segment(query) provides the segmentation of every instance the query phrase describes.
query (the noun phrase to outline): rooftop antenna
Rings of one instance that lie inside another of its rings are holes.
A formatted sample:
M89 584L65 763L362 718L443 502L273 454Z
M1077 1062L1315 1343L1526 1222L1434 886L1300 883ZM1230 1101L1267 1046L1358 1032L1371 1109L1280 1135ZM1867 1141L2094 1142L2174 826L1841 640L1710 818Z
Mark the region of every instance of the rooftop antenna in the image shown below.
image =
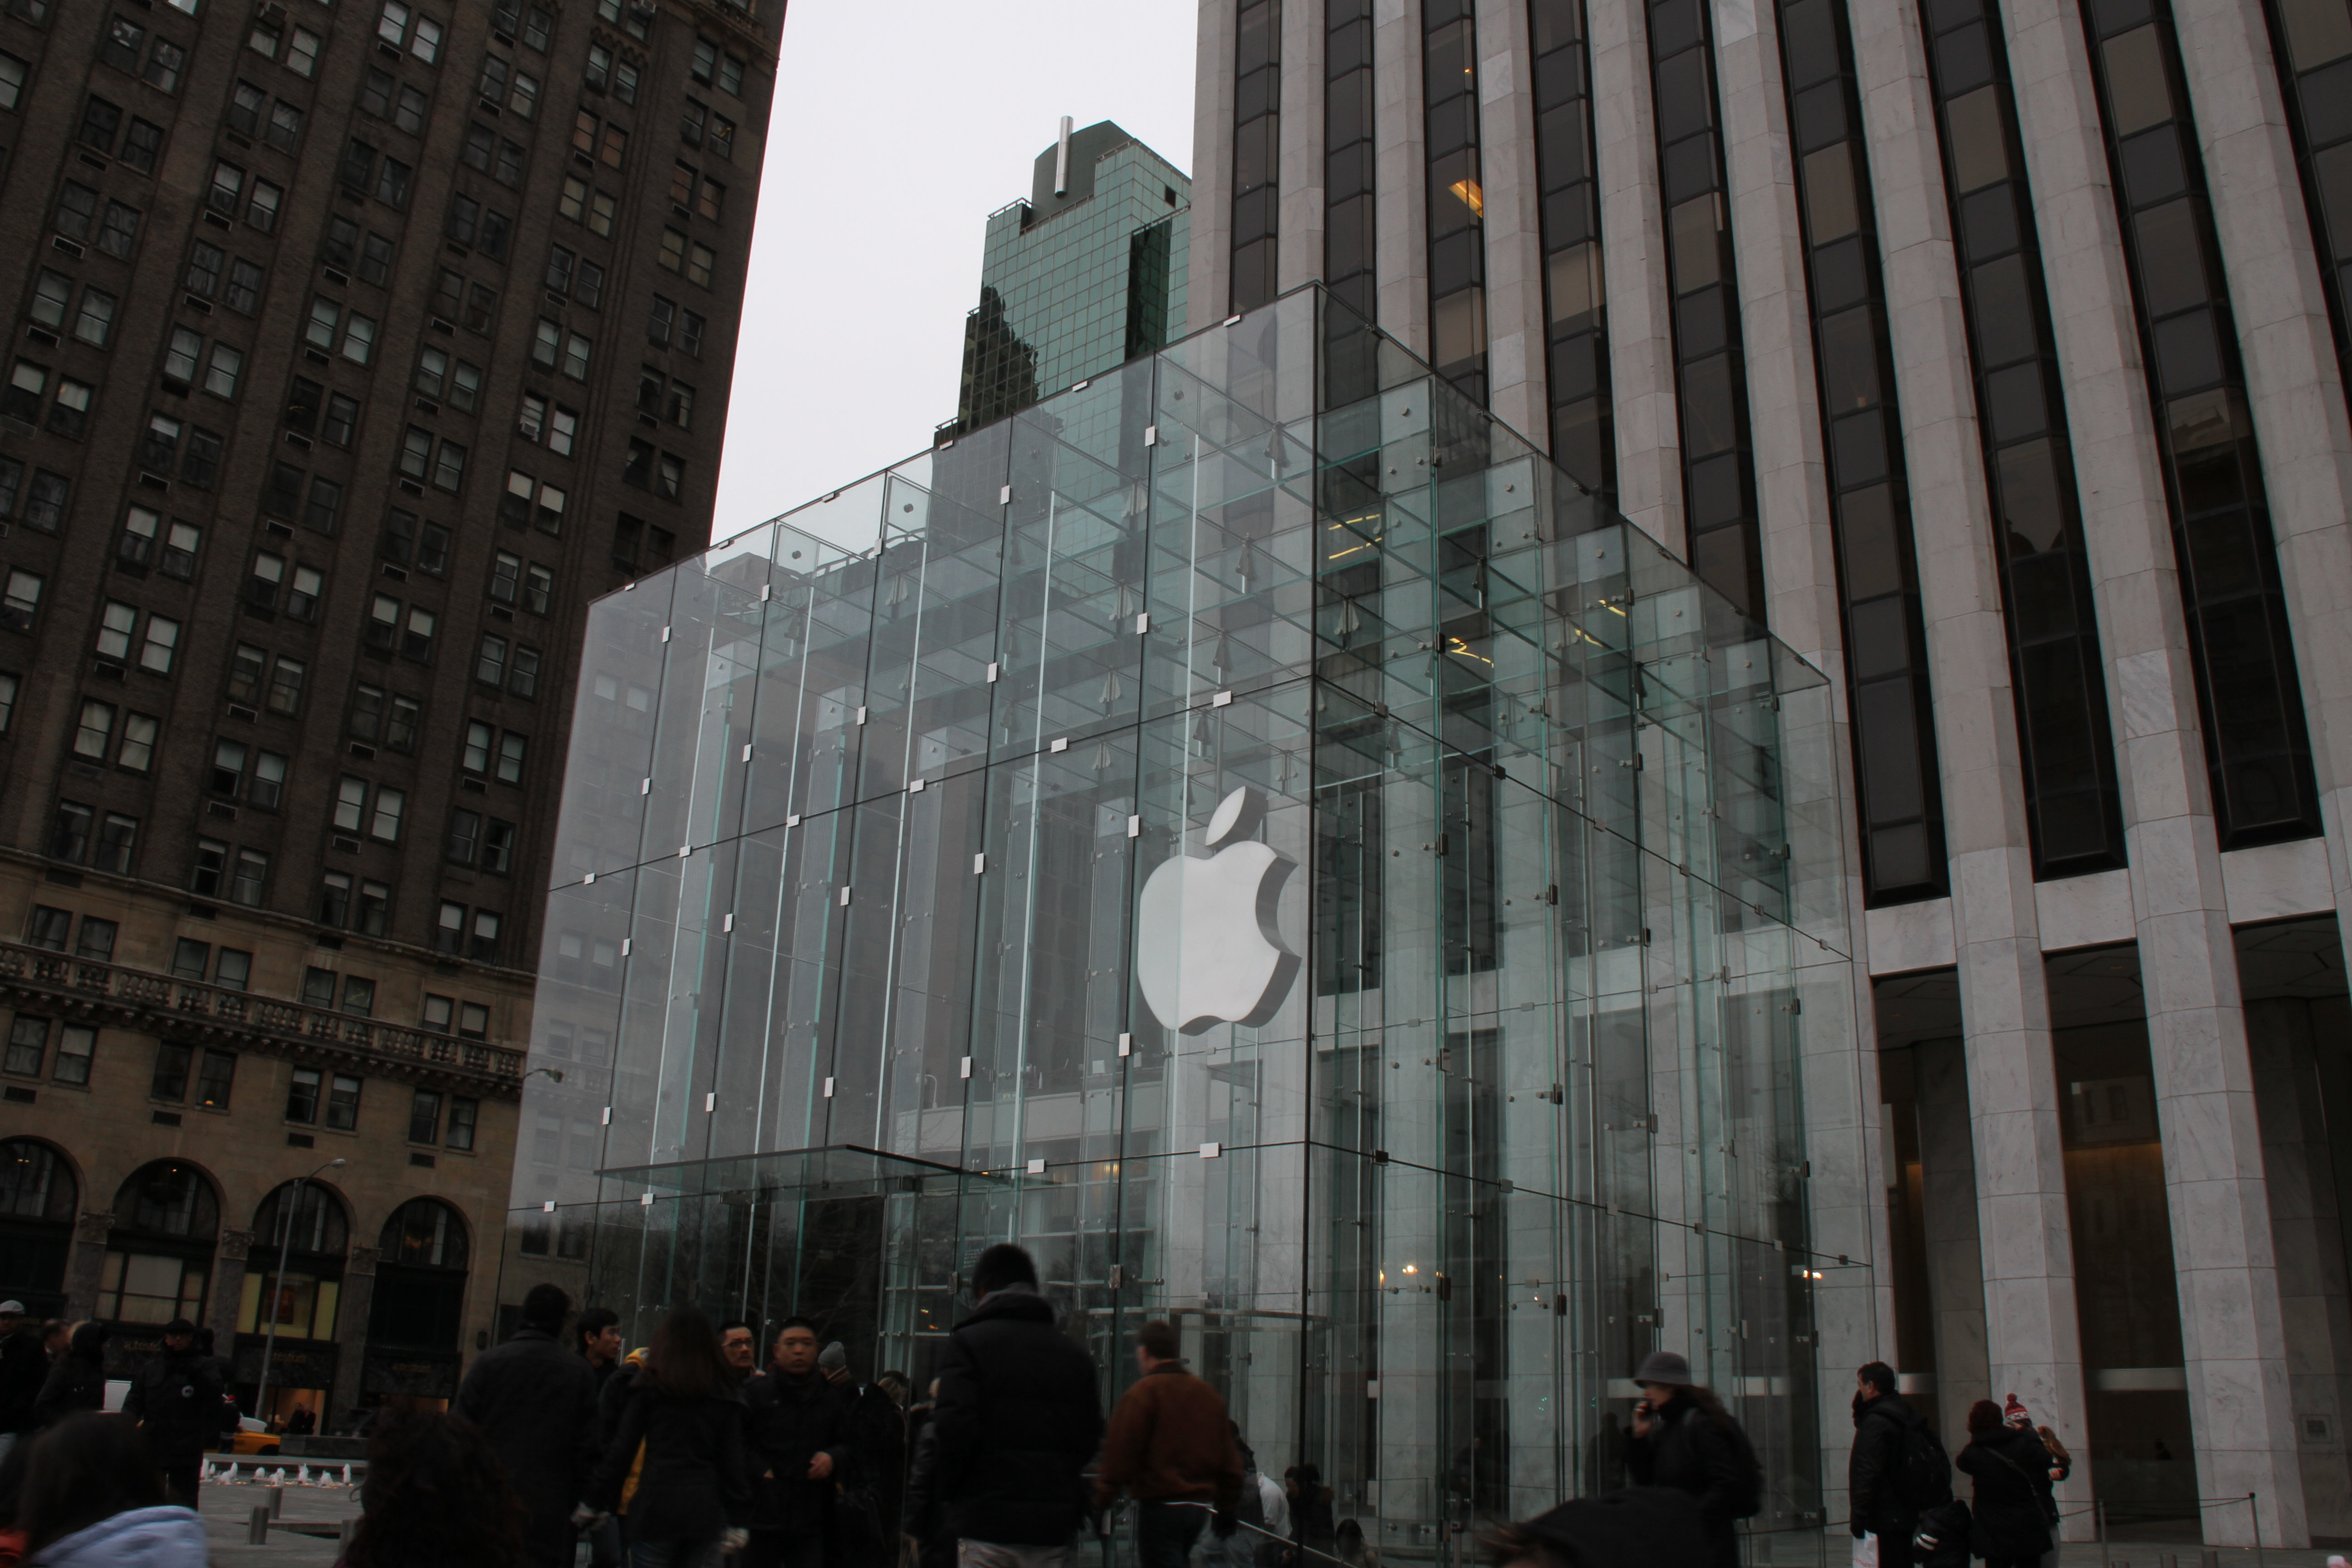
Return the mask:
M1061 116L1055 156L1054 195L1059 196L1067 195L1069 184L1069 163L1074 122L1071 115Z

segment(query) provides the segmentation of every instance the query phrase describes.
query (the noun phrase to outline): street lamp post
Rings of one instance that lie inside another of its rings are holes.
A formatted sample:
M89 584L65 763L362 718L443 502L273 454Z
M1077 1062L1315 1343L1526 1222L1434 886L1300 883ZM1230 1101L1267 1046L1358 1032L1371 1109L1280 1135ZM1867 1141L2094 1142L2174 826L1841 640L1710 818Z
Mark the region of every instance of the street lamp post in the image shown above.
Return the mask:
M280 1205L278 1215L281 1241L278 1272L268 1295L268 1306L269 1320L265 1340L265 1351L257 1394L257 1416L268 1425L266 1413L275 1339L280 1315L279 1302L302 1186L326 1171L345 1166L345 1159L338 1156L292 1183L288 1201Z

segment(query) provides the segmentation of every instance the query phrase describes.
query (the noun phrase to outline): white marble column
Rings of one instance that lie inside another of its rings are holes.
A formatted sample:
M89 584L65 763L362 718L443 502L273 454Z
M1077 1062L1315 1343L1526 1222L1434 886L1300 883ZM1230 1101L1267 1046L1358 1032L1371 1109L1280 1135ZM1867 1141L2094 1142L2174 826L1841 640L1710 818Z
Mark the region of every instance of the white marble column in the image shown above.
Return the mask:
M2014 1392L2082 1453L2088 1449L2059 1111L2007 640L1954 247L1917 7L1905 0L1864 0L1851 6L1910 482L1914 542L1927 621L1951 885L1950 919L1967 1040L1968 1095L1975 1147L1989 1384L2001 1394ZM2089 1466L2078 1465L2063 1493L2072 1507L2089 1500Z
M1196 96L1188 245L1187 331L1219 321L1229 310L1231 275L1233 112L1235 90L1232 74L1236 14L1231 4L1204 4L1199 7L1195 66Z
M1481 160L1484 186L1486 293L1488 338L1488 405L1498 419L1546 449L1550 440L1545 355L1547 350L1539 217L1539 177L1535 156L1535 122L1527 6L1522 0L1475 0Z
M1379 192L1375 217L1375 258L1379 325L1425 359L1429 353L1427 272L1425 141L1420 8L1402 0L1373 0L1375 181Z
M1843 687L1843 671L1834 544L1812 339L1805 247L1793 174L1776 21L1769 0L1718 0L1713 8L1719 116L1729 186L1752 451L1769 620L1772 631Z
M1976 1197L1977 1178L1969 1112L1965 1041L1935 1039L1913 1047L1923 1190L1923 1228L1932 1322L1940 1434L1948 1452L1956 1454L1968 1439L1964 1419L1972 1402L1993 1396L1988 1345L1981 1239Z
M2347 495L2352 495L2352 431L2317 264L2315 239L2282 100L2279 75L2260 0L2199 0L2174 12L2260 451L2314 756L2339 929L2352 935L2352 844L2347 844L2352 790L2352 531L2344 526Z
M1671 297L1658 177L1645 18L1642 0L1587 0L1588 47L1593 81L1612 86L1596 94L1593 110L1612 392L1618 464L1619 509L1635 526L1681 556L1685 552L1678 426L1670 326Z
M2062 363L2121 754L2131 885L2178 1273L2181 1323L2201 1496L2261 1494L2265 1542L2303 1544L2305 1532L2260 1142L2237 979L2155 431L2082 23L2068 0L2010 0L2011 59ZM2206 1517L2207 1540L2234 1545L2253 1540L2247 1510L2213 1510Z

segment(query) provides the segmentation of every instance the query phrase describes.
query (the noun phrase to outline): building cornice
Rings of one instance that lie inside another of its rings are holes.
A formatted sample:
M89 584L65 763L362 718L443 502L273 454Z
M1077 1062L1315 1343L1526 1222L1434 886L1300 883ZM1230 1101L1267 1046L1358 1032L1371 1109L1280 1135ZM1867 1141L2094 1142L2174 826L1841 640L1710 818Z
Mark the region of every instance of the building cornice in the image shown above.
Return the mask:
M144 1033L176 1042L268 1054L315 1065L358 1070L499 1099L518 1100L527 1055L520 1049L391 1024L323 1008L7 942L0 942L0 998L73 1019Z

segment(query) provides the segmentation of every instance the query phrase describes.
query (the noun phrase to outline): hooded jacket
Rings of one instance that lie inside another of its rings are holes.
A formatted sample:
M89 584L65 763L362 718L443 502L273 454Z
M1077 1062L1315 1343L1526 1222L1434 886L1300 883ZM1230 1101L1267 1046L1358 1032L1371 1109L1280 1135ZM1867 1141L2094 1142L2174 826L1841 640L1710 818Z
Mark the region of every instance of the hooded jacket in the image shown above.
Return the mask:
M34 1409L36 1427L47 1428L79 1412L102 1410L105 1394L104 1348L109 1335L104 1324L85 1321L73 1330L67 1351L51 1367L40 1389Z
M127 1510L60 1538L28 1560L28 1568L207 1568L205 1531L196 1512L178 1506L155 1506Z
M1905 1501L1899 1491L1906 1443L1912 1430L1927 1425L1898 1394L1885 1394L1855 1404L1853 1417L1856 1432L1849 1460L1850 1514L1858 1534L1865 1531L1908 1542L1916 1527L1919 1507ZM1934 1501L1950 1500L1948 1486L1942 1498Z
M1031 1289L1015 1285L990 1293L950 1333L940 1360L933 1476L950 1536L1007 1545L1060 1546L1068 1543L1087 1510L1080 1471L1095 1452L1105 1430L1092 1361L1084 1349L1056 1326L1052 1306Z

